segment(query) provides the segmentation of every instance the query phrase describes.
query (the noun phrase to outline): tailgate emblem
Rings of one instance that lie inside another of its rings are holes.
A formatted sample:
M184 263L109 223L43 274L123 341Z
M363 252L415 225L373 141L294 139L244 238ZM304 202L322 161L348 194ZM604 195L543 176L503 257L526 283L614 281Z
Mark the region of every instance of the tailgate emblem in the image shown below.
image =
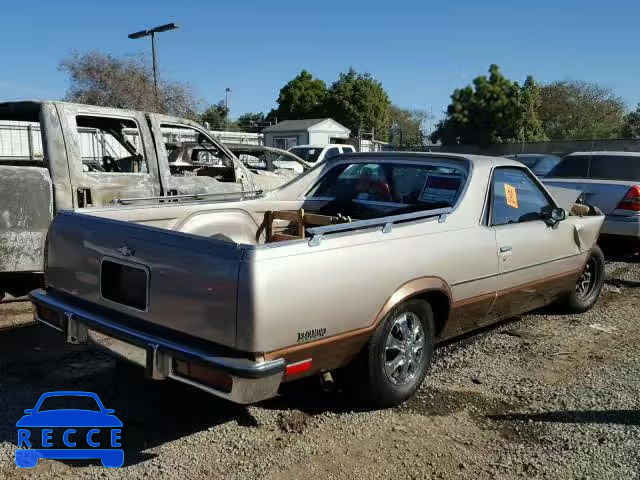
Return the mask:
M117 249L118 252L122 255L127 257L135 254L135 250L125 245L125 246L122 247Z

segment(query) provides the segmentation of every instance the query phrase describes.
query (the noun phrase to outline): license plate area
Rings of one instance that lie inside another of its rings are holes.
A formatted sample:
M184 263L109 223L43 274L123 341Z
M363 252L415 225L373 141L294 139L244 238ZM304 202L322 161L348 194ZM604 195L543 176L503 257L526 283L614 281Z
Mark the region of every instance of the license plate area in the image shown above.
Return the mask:
M92 329L88 329L88 336L92 343L105 350L106 350L119 357L142 367L146 367L146 352L144 348L128 343Z
M100 275L100 295L106 300L138 310L146 312L148 305L149 277L148 270L144 267L105 258L102 261Z

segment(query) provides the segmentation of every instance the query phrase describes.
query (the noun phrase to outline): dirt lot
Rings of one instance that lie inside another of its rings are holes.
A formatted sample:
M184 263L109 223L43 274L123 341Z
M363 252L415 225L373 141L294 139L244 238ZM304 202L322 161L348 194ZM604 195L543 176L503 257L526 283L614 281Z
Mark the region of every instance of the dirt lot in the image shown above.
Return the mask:
M139 372L118 370L107 356L78 347L62 346L60 337L44 328L32 325L0 333L0 478L259 478L282 479L307 478L441 478L470 479L545 478L616 479L640 478L640 312L640 260L635 257L608 263L608 280L602 297L594 311L578 316L561 316L550 311L534 313L439 348L430 376L416 398L399 408L382 411L359 410L342 391L323 391L314 381L291 386L282 396L253 407L239 407L178 384L145 381ZM41 393L52 390L94 390L124 423L125 468L108 470L91 463L73 463L42 460L34 470L17 469L13 461L16 439L15 423L25 409L33 406Z

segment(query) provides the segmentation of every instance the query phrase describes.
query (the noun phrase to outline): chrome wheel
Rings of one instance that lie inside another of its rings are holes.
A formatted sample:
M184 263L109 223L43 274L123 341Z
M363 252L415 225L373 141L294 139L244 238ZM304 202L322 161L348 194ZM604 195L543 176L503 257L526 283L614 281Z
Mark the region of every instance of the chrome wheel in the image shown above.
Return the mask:
M422 362L425 336L423 327L417 315L411 312L403 312L393 319L391 328L385 342L385 372L389 380L396 385L402 385L408 383L415 377L419 370Z
M597 284L598 277L598 272L597 265L594 259L590 259L587 263L583 272L578 280L576 284L576 292L578 297L583 298L588 297L592 293L594 289Z

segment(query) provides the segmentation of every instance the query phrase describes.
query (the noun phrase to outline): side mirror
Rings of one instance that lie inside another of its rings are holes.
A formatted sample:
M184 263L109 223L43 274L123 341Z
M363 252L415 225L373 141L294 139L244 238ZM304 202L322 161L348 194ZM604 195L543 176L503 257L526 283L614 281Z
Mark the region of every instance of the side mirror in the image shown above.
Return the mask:
M553 208L549 213L547 220L547 224L552 226L561 221L565 220L566 218L566 212L564 209L560 208Z

